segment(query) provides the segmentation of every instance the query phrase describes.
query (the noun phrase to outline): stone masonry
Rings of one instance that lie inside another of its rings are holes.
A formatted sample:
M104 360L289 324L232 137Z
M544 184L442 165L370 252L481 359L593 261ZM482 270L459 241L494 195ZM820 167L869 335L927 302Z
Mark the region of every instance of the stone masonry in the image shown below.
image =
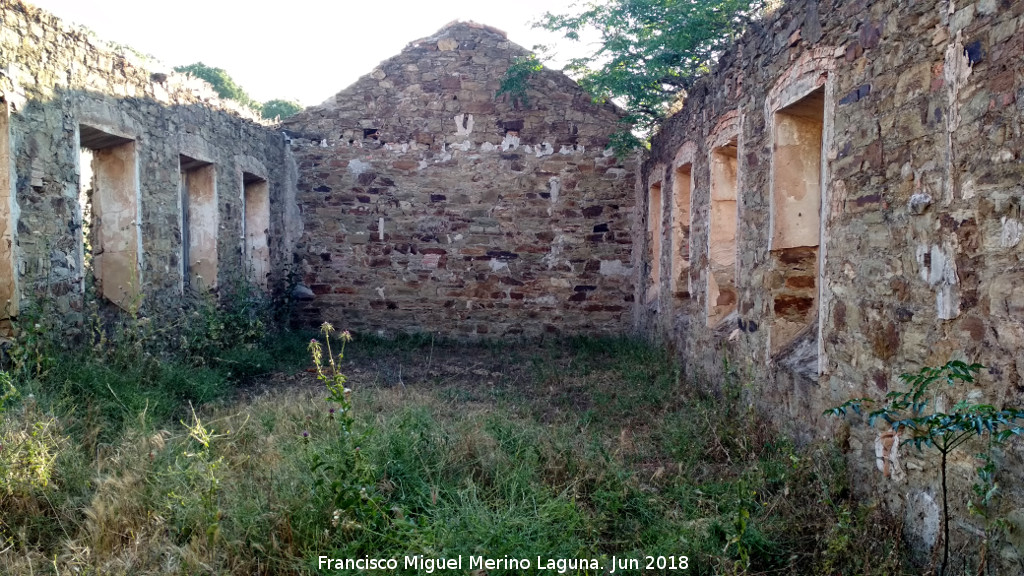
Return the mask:
M844 423L822 418L822 410L854 397L879 397L902 386L897 375L958 358L987 366L975 388L941 390L936 402L947 407L964 398L996 405L1024 406L1024 274L1021 209L1024 192L1024 3L1005 0L955 1L809 1L789 2L756 26L721 57L715 72L694 85L681 112L663 124L636 184L638 213L648 225L636 227L634 328L667 340L679 353L691 378L740 379L762 410L803 438L832 435ZM905 515L908 536L917 549L926 551L938 544L940 508L936 468L917 452L859 423L850 429L849 455L863 490L872 490ZM1001 510L1013 526L1009 544L997 551L1000 561L1017 562L1024 543L1022 452L1016 444L1000 457ZM982 527L965 509L977 462L966 449L952 466L957 541L971 541ZM731 178L738 193L724 220L719 213Z
M563 74L546 70L533 76L525 98L496 97L503 75L515 58L528 55L496 29L471 23L452 23L430 37L419 40L325 103L283 121L299 166L298 200L302 210L303 233L295 256L301 279L316 297L301 310L303 322L312 326L326 319L344 327L392 334L402 332L439 332L458 337L536 335L550 333L620 334L628 329L633 290L630 266L631 249L632 171L621 166L608 148L609 135L620 129L618 112L610 105L597 105Z
M281 134L252 121L252 114L230 102L219 101L206 83L176 74L146 69L153 64L129 51L109 47L48 14L17 0L2 0L0 6L0 153L6 158L0 176L0 319L17 315L19 307L46 297L56 304L70 330L82 324L85 267L94 267L100 293L116 304L176 309L189 288L208 288L237 280L253 270L243 239L247 218L244 198L247 179L265 183L270 216L247 230L269 241L269 257L280 271L292 252L287 219L297 214L294 201L294 167ZM190 227L196 240L194 260L184 263ZM203 213L196 212L198 183L190 193L188 181L202 182ZM280 278L277 271L256 281L267 284ZM205 179L188 176L198 169Z
M1007 0L798 0L777 8L722 55L714 72L694 85L681 112L664 122L639 170L621 164L607 148L621 116L612 105L597 105L563 74L545 70L531 77L526 94L497 96L503 73L525 52L492 27L457 22L410 46L328 101L270 128L230 102L218 101L205 83L160 70L123 48L110 47L19 0L0 0L0 190L0 336L7 336L20 311L43 297L55 303L70 334L83 326L89 272L96 276L96 296L126 308L177 310L185 297L247 278L268 291L290 286L300 301L297 320L387 334L429 332L461 338L537 336L553 333L619 334L632 330L664 341L679 353L689 381L738 382L761 411L803 440L837 433L845 438L858 489L878 496L906 518L907 536L924 553L938 545L939 492L933 465L886 433L821 417L822 410L856 396L880 397L899 386L898 374L956 358L983 363L988 369L974 388L944 390L935 401L946 406L964 398L1000 405L1024 406L1024 225L1020 211L1024 189L1024 3ZM1015 563L1024 549L1024 452L1014 444L1000 455L1001 513L1013 527L997 561ZM977 463L967 450L951 464L951 483L968 495ZM957 542L967 542L983 529L957 496Z

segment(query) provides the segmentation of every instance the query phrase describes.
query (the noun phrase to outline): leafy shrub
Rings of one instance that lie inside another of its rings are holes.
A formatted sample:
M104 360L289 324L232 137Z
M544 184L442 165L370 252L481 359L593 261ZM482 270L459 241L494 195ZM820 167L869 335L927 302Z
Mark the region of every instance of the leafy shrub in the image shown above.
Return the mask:
M943 508L943 556L941 573L945 573L949 565L949 529L950 513L948 501L947 464L951 453L975 438L988 436L986 451L978 456L985 463L978 468L979 482L974 489L981 498L982 503L987 504L995 494L994 465L991 454L994 446L1001 444L1010 438L1024 433L1024 428L1013 424L1024 417L1024 410L1009 408L998 409L991 405L965 400L956 403L948 412L940 409L937 396L931 389L934 384L943 382L952 387L959 383L973 383L983 366L976 363L969 365L962 361L952 360L939 367L925 366L916 373L904 373L899 377L908 387L903 391L891 391L885 396L886 404L868 414L868 425L873 426L877 420L884 420L899 437L901 445L911 445L920 452L932 448L940 457L939 465ZM845 416L848 409L860 414L863 406L874 403L870 398L855 398L826 411L826 415Z

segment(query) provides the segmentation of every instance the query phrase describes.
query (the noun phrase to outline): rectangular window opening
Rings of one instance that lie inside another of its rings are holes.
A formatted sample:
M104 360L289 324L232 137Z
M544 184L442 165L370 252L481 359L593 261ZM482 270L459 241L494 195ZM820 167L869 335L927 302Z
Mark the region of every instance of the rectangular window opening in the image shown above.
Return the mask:
M660 281L661 242L662 224L662 181L658 180L649 186L649 200L648 230L650 237L650 273L648 293L648 302L656 299L659 291ZM654 174L661 174L659 170Z
M734 137L728 144L713 149L711 153L710 212L709 235L708 311L708 326L715 326L736 309L737 295L736 262L737 240L737 217L738 141Z
M181 235L182 291L191 290L199 292L216 288L218 265L217 241L219 221L217 203L215 166L211 163L195 159L185 155L179 155L181 181Z
M822 193L822 138L824 122L824 88L820 88L793 104L774 113L773 137L771 263L773 271L772 304L771 352L775 354L789 344L814 322L818 312L818 263L821 226L820 217Z
M97 293L125 310L137 306L141 290L141 243L139 207L139 183L135 141L83 124L80 128L80 200L83 228L83 263L87 269L91 269Z
M265 290L269 287L270 260L270 250L268 241L270 222L269 187L268 182L262 178L244 171L243 176L243 192L244 208L243 229L245 262L249 276L258 286Z
M17 280L17 267L15 257L16 233L16 224L14 208L15 204L11 179L11 168L9 115L7 102L0 97L0 336L10 336L12 329L9 319L17 317L19 309L19 294Z
M673 246L673 260L672 291L676 298L686 298L690 297L689 279L690 257L690 248L689 244L691 221L690 208L693 185L692 172L692 165L688 163L680 166L675 169L673 180L674 223L672 236Z

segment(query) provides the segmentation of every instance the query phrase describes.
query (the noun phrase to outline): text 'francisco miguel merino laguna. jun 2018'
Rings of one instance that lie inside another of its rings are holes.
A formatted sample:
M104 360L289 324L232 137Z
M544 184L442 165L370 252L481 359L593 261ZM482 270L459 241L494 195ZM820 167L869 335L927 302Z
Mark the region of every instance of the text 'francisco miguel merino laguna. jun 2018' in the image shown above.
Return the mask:
M318 570L367 570L395 571L399 569L422 571L429 574L442 571L459 570L519 570L546 571L561 574L571 571L584 570L605 571L610 574L641 570L686 571L690 567L687 556L678 555L666 556L645 556L641 558L620 558L613 556L609 558L544 558L539 556L534 559L505 557L499 558L489 558L482 556L460 556L449 558L434 558L417 555L399 558L332 558L325 556L318 556Z

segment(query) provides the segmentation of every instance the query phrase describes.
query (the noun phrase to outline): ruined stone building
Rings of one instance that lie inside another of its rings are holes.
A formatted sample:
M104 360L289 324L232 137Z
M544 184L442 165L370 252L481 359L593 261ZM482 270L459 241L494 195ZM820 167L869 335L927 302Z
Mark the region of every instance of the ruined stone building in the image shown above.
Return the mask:
M140 302L172 309L183 295L246 277L267 289L298 281L297 294L309 299L300 313L308 325L331 320L350 329L494 336L589 331L612 334L627 331L632 299L630 209L632 174L606 149L620 117L612 106L595 105L567 76L545 70L524 94L496 98L502 75L515 58L528 54L496 30L481 25L452 23L432 37L417 42L326 103L288 119L283 131L245 119L245 113L213 98L204 83L176 75L147 71L129 54L114 52L43 12L16 1L4 1L0 43L4 102L0 146L9 158L0 208L0 301L11 302L5 318L34 296L54 296L69 325L80 324L87 269L94 273L99 297L127 308Z
M1024 405L1024 249L1021 204L1024 187L1024 1L795 0L772 12L722 55L713 73L694 84L680 113L663 122L643 163L621 164L608 149L609 136L621 128L615 107L594 104L571 80L551 70L536 74L525 93L497 95L507 66L526 53L494 28L458 22L416 42L331 99L273 127L258 123L197 81L154 69L17 0L0 2L0 273L0 325L38 297L53 298L68 326L81 325L85 298L173 309L188 295L246 278L267 290L289 290L302 297L298 320L382 333L429 332L460 337L536 336L549 333L642 334L672 346L692 381L739 379L762 410L802 438L830 434L838 424L821 418L821 410L855 396L880 396L899 385L898 374L960 357L987 366L977 389L960 391L996 405ZM935 544L936 490L930 468L897 450L874 472L873 433L862 427L850 436L850 462L860 463L858 479L906 512L910 534L925 549ZM1010 521L1024 534L1020 452L1005 455L1004 499ZM969 487L974 465L958 461L952 482ZM96 295L85 294L89 270L96 278Z
M304 229L295 254L303 280L317 297L302 310L306 325L342 317L347 327L388 332L437 332L459 336L504 336L586 332L616 334L628 330L633 291L629 265L632 239L630 221L632 177L608 149L609 135L620 129L618 114L611 105L598 105L562 73L547 71L535 75L526 94L497 96L503 75L515 59L529 54L495 29L471 23L452 23L431 37L418 40L324 104L307 109L283 122L299 167L298 195Z
M249 119L231 103L218 101L207 83L144 68L134 53L112 50L86 34L33 7L17 1L0 1L0 158L0 251L0 320L17 315L21 307L41 298L52 299L69 329L81 325L88 267L94 272L97 296L126 308L142 305L174 309L191 288L206 289L248 275L257 285L270 286L290 251L285 218L294 194L283 136Z
M1021 209L1024 186L1024 2L899 1L789 1L723 54L714 73L696 83L680 113L666 121L654 139L636 189L642 222L635 237L636 329L663 338L677 350L691 377L739 378L764 411L802 437L829 435L836 423L821 420L822 410L854 397L879 397L902 386L897 375L958 358L988 367L976 389L950 391L947 403L966 396L996 405L1024 405L1024 274ZM936 544L938 513L934 468L921 462L911 448L899 452L910 463L886 462L880 493L906 507L908 526L923 549ZM1007 453L1006 506L1010 512L1024 500L1019 451ZM871 468L874 461L874 434L864 426L850 439L851 461ZM958 463L956 483L969 492L976 465L968 454ZM1020 535L1024 514L1009 513ZM863 479L880 477L879 473L861 469Z

